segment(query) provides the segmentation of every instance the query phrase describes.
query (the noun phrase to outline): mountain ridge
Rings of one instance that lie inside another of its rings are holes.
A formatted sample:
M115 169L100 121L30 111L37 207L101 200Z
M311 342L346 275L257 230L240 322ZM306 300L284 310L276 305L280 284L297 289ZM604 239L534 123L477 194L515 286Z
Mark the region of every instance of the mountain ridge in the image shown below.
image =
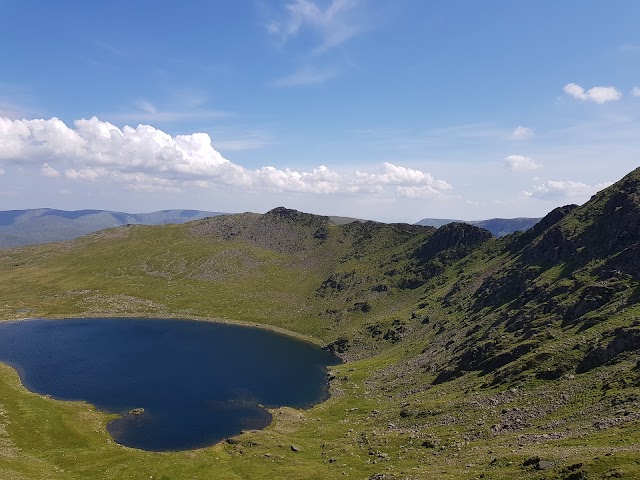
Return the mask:
M0 211L0 248L5 248L24 245L70 240L102 229L129 224L158 225L168 223L181 223L226 213L220 212L181 209L163 210L147 213L130 213L105 210L87 209L70 211L48 208ZM455 220L431 219L424 219L415 224L439 227L449 223L466 223L485 228L498 237L506 235L518 230L527 230L537 219L520 218L516 219L494 219L468 222ZM344 225L355 222L364 223L370 220L339 216L329 216L330 223L334 225Z
M144 456L144 464L184 475L200 468L222 468L215 458L222 452L243 478L256 478L268 471L280 478L343 478L342 471L370 479L435 478L514 478L638 478L640 471L640 267L640 173L637 169L581 206L570 205L553 210L529 230L495 238L488 231L462 222L438 227L358 221L337 226L330 218L280 207L263 214L220 215L181 225L115 227L63 243L0 250L0 318L46 317L139 316L235 320L289 330L316 339L346 361L330 371L331 400L304 412L277 411L274 425L263 431L248 431L233 440L188 457L177 454L171 464ZM85 457L98 466L115 457L134 470L140 458L107 448L88 447ZM43 434L47 441L68 452L63 436ZM7 415L17 425L24 415L16 406ZM20 406L27 401L18 393L11 393ZM36 448L22 441L19 445L26 452ZM0 395L16 391L0 385ZM46 406L44 412L59 412L57 406ZM62 464L52 456L48 467Z
M158 225L168 223L181 223L210 216L220 215L220 212L212 212L193 210L163 210L154 212L133 214L122 212L89 209L69 211L47 208L0 211L0 248L68 240L103 229L129 224Z

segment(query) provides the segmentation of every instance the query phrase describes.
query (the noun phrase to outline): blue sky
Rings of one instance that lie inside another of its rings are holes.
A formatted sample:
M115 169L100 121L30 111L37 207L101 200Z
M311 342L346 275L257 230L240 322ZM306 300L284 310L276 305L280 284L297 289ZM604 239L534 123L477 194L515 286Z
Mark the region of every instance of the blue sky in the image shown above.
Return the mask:
M409 222L428 217L473 219L543 215L558 205L585 202L592 194L637 167L640 149L640 6L636 0L507 1L351 0L104 1L0 0L0 210L49 206L66 209L96 208L136 212L172 208L262 212L281 205L315 213Z

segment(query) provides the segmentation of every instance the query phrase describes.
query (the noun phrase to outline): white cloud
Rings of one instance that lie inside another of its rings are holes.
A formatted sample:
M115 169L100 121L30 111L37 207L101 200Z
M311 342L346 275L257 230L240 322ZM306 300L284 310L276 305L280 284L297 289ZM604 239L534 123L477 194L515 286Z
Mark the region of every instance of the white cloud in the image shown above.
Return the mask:
M573 83L568 83L563 89L567 94L577 99L585 101L590 101L598 104L602 104L610 101L614 101L618 100L622 97L622 93L612 86L597 86L585 91L584 88L577 84Z
M64 123L55 117L49 120L11 120L6 117L0 117L0 136L2 140L0 152L0 160L7 160L20 158L35 160L35 152L40 156L53 155L51 156L75 156L80 152L84 141L76 131L67 128Z
M104 177L108 175L108 171L103 167L94 167L92 168L84 168L77 170L72 168L65 171L65 176L73 180L94 181L101 177Z
M58 177L60 176L60 172L52 167L47 163L44 163L41 169L41 173L43 176L50 177Z
M254 191L298 192L319 194L342 193L370 193L385 192L406 197L431 197L441 195L452 188L448 183L422 171L388 163L373 172L339 172L322 165L310 171L298 171L267 166L253 170L245 168L226 159L212 146L210 136L205 133L172 136L149 125L139 125L135 128L126 126L121 129L112 124L96 118L77 120L72 129L56 118L45 120L12 120L0 117L0 162L17 163L26 166L42 165L41 173L46 176L56 176L62 170L66 179L79 182L109 181L123 184L135 190L176 192L186 188L223 186Z
M5 170L1 169L0 170L0 176L5 174Z
M503 161L503 165L510 170L515 172L530 171L542 168L542 165L535 162L530 158L520 155L510 155L505 157Z
M398 187L397 191L397 195L402 197L411 198L430 198L441 197L443 194L443 192L431 186L424 186L422 187Z
M591 186L581 182L575 181L562 181L548 180L533 187L533 192L523 192L527 197L531 197L543 199L558 199L585 200L592 195L601 190L613 184L612 182L605 182Z
M272 22L267 25L267 31L271 34L277 36L283 44L300 33L304 29L310 29L320 36L320 44L315 48L314 53L322 53L345 42L362 32L363 28L360 23L361 15L357 15L359 6L364 2L360 0L332 0L326 8L322 9L315 1L307 0L294 0L286 5L287 18L279 22Z
M522 126L517 126L514 130L511 135L513 139L519 140L523 140L532 137L534 134L533 130L530 128Z
M602 182L595 185L594 187L596 191L597 192L604 189L614 185L615 182L608 181L606 182Z
M631 91L632 96L636 97L640 97L640 87L635 86L634 88L633 86L632 93Z
M447 190L453 187L447 183L441 180L434 179L431 174L422 172L422 171L399 166L389 163L384 163L385 173L381 175L374 176L377 181L387 184L403 184L419 186L422 185L427 186L431 186L439 190Z
M180 192L181 190L176 181L170 179L162 178L158 176L138 172L134 173L115 172L111 176L117 181L126 184L129 189L142 192L166 192L173 193Z

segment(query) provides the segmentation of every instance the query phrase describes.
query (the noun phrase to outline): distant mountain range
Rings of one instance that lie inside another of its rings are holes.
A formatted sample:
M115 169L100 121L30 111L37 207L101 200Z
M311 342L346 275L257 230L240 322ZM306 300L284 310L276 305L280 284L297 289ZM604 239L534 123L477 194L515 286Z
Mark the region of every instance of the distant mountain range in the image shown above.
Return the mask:
M194 210L166 210L147 213L134 214L101 210L86 210L68 211L45 208L35 209L0 211L0 248L68 240L103 229L130 224L156 225L181 223L213 216L220 215L222 212L214 212Z
M449 219L426 218L416 222L416 225L431 226L438 228L444 225L457 222L461 223L465 223L486 229L496 237L501 237L519 231L526 231L532 227L542 219L540 218L532 218L521 217L510 219L496 218L484 220L473 221L469 221Z
M130 213L88 209L72 211L45 208L33 209L0 211L0 248L68 240L100 230L130 224L156 225L181 223L224 214L217 212L194 210L165 210L148 213ZM415 225L432 226L438 228L447 224L457 222L466 223L486 229L497 238L514 232L528 230L541 219L535 218L494 219L473 221L446 219L424 218ZM354 222L364 222L364 220L349 217L331 216L329 220L336 225L342 225Z
M501 237L519 231L524 231L528 230L541 220L541 218L535 218L519 217L510 219L499 218L495 218L484 220L470 221L451 219L425 218L415 223L415 225L428 226L439 228L445 225L453 223L464 223L488 230L494 237ZM328 216L334 225L343 225L354 222L366 222L366 220L350 217Z

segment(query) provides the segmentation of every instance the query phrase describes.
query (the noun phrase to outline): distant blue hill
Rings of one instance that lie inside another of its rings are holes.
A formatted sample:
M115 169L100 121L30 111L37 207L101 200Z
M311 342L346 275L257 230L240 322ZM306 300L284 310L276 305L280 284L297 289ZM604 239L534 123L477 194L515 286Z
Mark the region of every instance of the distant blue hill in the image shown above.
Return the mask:
M426 218L416 222L417 225L432 226L437 228L450 223L458 222L470 224L487 230L492 233L495 237L501 237L519 231L525 231L532 227L542 219L540 218L532 218L520 217L511 219L496 218L476 221L470 221L447 219Z
M194 210L166 210L148 213L133 214L129 213L100 210L86 210L68 211L46 208L35 209L0 211L0 248L68 240L103 229L130 224L156 225L181 223L222 214L220 212L214 212Z

